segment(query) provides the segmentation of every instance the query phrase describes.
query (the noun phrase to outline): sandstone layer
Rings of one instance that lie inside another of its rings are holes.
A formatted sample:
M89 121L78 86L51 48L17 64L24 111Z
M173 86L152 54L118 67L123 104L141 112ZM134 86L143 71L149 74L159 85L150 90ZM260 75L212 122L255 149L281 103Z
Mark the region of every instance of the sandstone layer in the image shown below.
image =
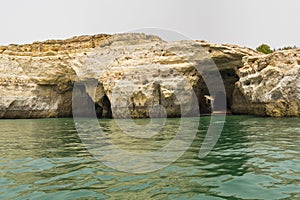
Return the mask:
M298 51L281 52L270 56L265 56L253 50L232 45L221 45L213 44L203 41L188 41L166 42L157 36L133 33L125 34L85 36L75 37L65 40L52 40L25 45L12 45L0 47L0 118L30 118L53 117L72 117L72 99L73 109L88 115L95 110L98 117L109 117L122 118L127 117L140 118L152 116L157 117L167 116L172 117L199 115L199 108L201 114L209 113L218 106L211 102L217 102L218 94L210 94L207 84L217 91L219 85L214 84L215 75L211 70L216 65L224 81L227 104L227 109L233 109L234 113L241 114L255 114L265 116L290 116L299 115L299 79ZM74 99L78 102L81 107L74 107ZM258 73L262 79L253 80ZM92 103L94 107L87 107ZM269 78L268 82L265 77Z

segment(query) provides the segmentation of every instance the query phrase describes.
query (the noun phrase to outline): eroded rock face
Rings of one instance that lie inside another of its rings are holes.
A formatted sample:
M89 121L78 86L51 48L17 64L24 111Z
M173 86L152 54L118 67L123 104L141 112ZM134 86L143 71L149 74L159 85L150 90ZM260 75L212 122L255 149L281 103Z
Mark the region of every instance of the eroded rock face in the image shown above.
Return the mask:
M220 86L214 81L215 75L212 71L213 68L217 69L212 60L218 64L217 67L223 78L225 85L225 93L227 94L228 108L232 103L232 95L234 87L234 83L239 79L235 74L236 69L242 66L242 57L246 55L257 55L257 52L252 50L235 46L225 45L215 45L200 41L191 41L165 42L158 37L141 34L119 34L109 38L109 45L95 49L94 51L87 54L87 57L80 58L72 65L81 80L92 78L97 79L102 89L97 88L98 92L89 92L91 97L95 96L100 100L105 93L111 103L112 113L113 117L122 118L130 117L141 118L152 116L159 117L167 115L169 117L190 116L196 116L199 112L198 108L200 108L200 114L211 113L210 104L207 97L211 95L207 87L208 83L213 90Z
M300 116L300 49L296 49L294 50L289 50L276 52L270 55L266 55L245 57L243 60L244 66L238 70L239 80L236 84L236 87L233 96L233 102L232 111L237 114L252 114L262 116L282 117L289 116Z
M239 79L236 73L238 69L244 65L243 60L243 56L258 56L262 54L258 52L249 48L244 47L240 47L236 45L224 44L214 44L203 41L198 41L201 45L209 54L209 55L217 66L219 70L223 80L226 92L227 104L228 104L227 109L231 110L233 98L232 94L235 88L235 84Z
M73 84L77 76L70 63L74 59L85 51L91 49L95 44L99 45L108 35L98 35L96 36L89 36L77 37L63 41L47 41L43 43L36 43L28 45L10 45L6 47L1 47L0 62L0 118L31 118L54 117L67 117L72 115L71 104L72 106L72 92Z
M0 98L0 118L27 118L50 117L68 117L72 115L72 92L75 82L80 84L78 96L84 101L95 103L97 117L114 117L118 118L129 117L139 118L152 116L157 117L167 116L174 117L184 115L188 116L197 114L199 106L201 114L211 112L210 103L214 97L209 93L204 77L208 80L215 79L208 67L213 66L210 57L215 62L223 78L229 109L233 101L232 95L234 88L234 83L239 80L235 73L237 69L243 66L242 57L258 55L257 51L230 45L216 45L201 41L190 41L166 42L155 36L129 33L125 34L86 36L76 37L66 40L52 40L41 43L37 42L30 45L10 45L6 47L0 47ZM220 87L214 84L213 88Z

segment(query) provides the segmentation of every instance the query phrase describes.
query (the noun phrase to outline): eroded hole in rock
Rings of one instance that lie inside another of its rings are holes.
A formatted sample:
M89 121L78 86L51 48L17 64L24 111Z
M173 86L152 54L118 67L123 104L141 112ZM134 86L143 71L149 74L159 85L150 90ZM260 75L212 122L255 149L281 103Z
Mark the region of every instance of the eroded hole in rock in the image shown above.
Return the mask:
M105 93L103 97L99 100L100 101L94 102L93 100L87 92L86 87L83 83L82 85L78 84L75 89L76 90L73 94L73 105L77 105L73 107L73 113L76 113L76 117L90 117L92 118L96 116L98 118L112 118L111 104L109 99Z
M73 103L72 110L73 108L73 117L94 117L95 110L94 109L94 103L90 96L87 94L85 85L83 84L78 83L73 89L73 95L72 99Z
M232 105L233 93L235 86L235 84L238 80L239 79L236 74L234 70L235 69L223 69L219 71L221 75L224 86L225 91L220 92L215 94L210 94L210 92L206 84L201 75L198 75L202 78L199 78L198 82L193 88L198 99L199 106L200 110L200 114L204 114L204 115L213 113L211 112L214 111L223 111L227 110L229 113Z
M248 80L244 82L244 84L245 86L249 86L251 84L250 80Z
M225 96L224 92L218 92L215 97L213 105L214 111L225 111L227 106L226 103L226 94Z
M198 101L199 111L200 114L203 115L211 113L211 107L212 100L210 97L209 91L207 86L201 75L196 71L197 76L202 77L198 80L197 84L194 85L193 88L194 91Z
M110 101L106 94L101 98L101 99L99 103L95 103L96 116L99 118L112 118L112 114L111 105Z

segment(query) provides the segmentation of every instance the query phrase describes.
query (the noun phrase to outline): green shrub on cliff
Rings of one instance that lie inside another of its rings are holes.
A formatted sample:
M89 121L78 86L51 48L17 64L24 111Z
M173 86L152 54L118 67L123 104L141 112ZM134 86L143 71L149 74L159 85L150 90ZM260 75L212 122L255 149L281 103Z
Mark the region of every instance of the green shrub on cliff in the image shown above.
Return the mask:
M269 54L273 52L273 50L271 50L270 46L266 44L262 44L256 48L256 50L265 54Z
M277 51L285 50L296 49L300 47L294 46L296 45L292 46L286 46L281 48L275 49L275 48L272 50L269 45L265 44L262 44L256 48L256 50L265 54L269 54L274 52Z
M294 45L295 46L287 46L280 48L276 49L279 50L286 50L293 49L297 49L298 47Z

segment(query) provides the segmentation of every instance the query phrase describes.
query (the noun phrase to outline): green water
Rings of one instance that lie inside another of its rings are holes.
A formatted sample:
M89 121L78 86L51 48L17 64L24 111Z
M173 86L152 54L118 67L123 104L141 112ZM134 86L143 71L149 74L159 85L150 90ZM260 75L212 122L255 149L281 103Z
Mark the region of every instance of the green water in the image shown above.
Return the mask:
M89 153L77 133L72 119L4 120L0 120L0 199L141 199L259 199L300 199L300 118L273 119L269 118L258 118L246 116L228 116L222 133L214 149L203 159L198 158L199 150L207 129L210 117L201 117L199 129L196 137L189 149L175 162L165 168L149 173L136 174L123 172L107 167ZM178 119L168 119L166 123L167 128L150 140L132 138L122 135L113 120L101 120L100 122L106 135L119 146L130 151L142 152L159 148L167 144L175 135ZM148 123L147 120L136 120L138 124Z

